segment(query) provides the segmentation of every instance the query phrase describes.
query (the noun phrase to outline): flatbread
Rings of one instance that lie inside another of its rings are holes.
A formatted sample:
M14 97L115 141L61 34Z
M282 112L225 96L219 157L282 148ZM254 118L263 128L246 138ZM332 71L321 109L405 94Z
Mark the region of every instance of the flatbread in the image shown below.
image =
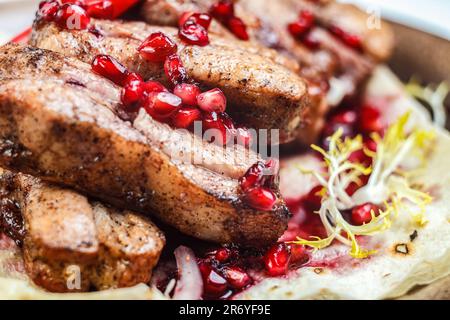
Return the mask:
M426 167L415 180L432 193L434 200L427 208L426 216L429 221L425 227L418 229L410 223L411 219L408 213L402 211L388 231L370 238L370 242L364 246L377 248L378 253L366 260L358 260L348 257L349 248L343 245L334 245L313 254L313 260L337 261L337 266L330 268L325 267L321 268L313 267L300 269L292 272L283 278L266 279L237 296L237 299L387 299L399 297L405 294L415 286L429 284L450 274L450 169L449 165L450 151L450 137L447 131L436 128L437 134L436 150L428 159ZM426 111L405 93L403 86L387 67L382 66L377 69L369 83L366 93L367 98L387 96L392 100L388 111L389 115L403 115L408 109L413 111L412 120L416 125L427 128L432 126ZM282 181L304 181L301 172L291 170L296 165L305 163L304 156L297 159L290 159L288 168L282 170Z

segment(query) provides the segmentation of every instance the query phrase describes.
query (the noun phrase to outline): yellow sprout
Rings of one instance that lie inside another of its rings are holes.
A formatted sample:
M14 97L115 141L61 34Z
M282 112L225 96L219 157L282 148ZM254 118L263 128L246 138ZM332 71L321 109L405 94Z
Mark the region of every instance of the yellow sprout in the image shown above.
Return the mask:
M433 200L429 195L413 188L407 177L408 175L401 172L400 167L406 157L415 156L425 160L425 150L434 136L432 132L416 130L408 134L405 128L411 114L407 113L387 129L384 139L374 133L373 138L377 144L377 151L364 150L361 136L342 139L343 130L339 130L329 138L329 151L313 144L312 149L318 152L323 156L327 171L324 175L314 171L302 170L302 172L314 175L324 188L320 195L324 196L318 213L327 233L327 237L323 239L316 237L309 239L298 238L294 243L311 247L318 250L328 247L336 240L350 247L350 255L355 258L363 259L377 252L361 248L357 240L357 236L371 236L389 229L392 224L392 219L398 216L399 210L410 212L414 223L419 226L425 225L427 221L425 217L425 207ZM361 226L356 226L349 223L343 218L341 211L349 209L367 202L382 204L384 209L377 212L371 212L372 218L370 222ZM373 158L373 168L350 162L349 158L352 152L363 150L367 155ZM361 175L370 175L368 184L360 189L351 197L346 191L350 183L357 182ZM405 201L419 209L413 210L405 205Z

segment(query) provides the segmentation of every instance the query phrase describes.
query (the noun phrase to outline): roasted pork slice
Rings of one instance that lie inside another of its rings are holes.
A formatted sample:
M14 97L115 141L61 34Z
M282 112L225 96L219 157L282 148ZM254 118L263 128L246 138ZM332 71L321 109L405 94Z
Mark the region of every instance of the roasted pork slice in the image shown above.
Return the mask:
M348 34L357 36L361 42L363 52L371 57L376 61L385 61L391 56L394 46L394 36L392 31L388 24L380 19L376 12L371 15L359 9L353 5L340 3L334 0L320 3L316 3L306 0L282 0L298 11L305 10L312 12L318 21L318 23L326 28L331 28L336 27ZM251 0L241 0L244 1L253 1Z
M324 117L328 111L329 107L340 103L344 97L355 93L357 88L369 75L375 64L375 58L385 58L385 56L372 54L368 48L366 55L347 46L329 32L331 26L339 26L345 29L347 21L330 22L328 18L330 10L346 12L346 19L354 21L353 26L358 26L364 13L356 14L357 9L324 2L312 4L287 0L275 1L243 0L235 2L234 13L245 21L250 38L247 44L263 46L279 50L279 56L290 56L294 58L302 65L297 72L308 81L309 87L310 102L309 109L304 112L304 122L297 138L305 145L316 141L323 127ZM199 1L187 0L178 1L172 0L147 0L142 7L142 14L147 21L151 23L165 25L176 25L179 18L187 11L207 12L218 0L203 0ZM313 50L294 38L288 31L288 25L297 20L301 10L308 10L315 15L320 23L313 28L309 34L319 45ZM359 32L356 27L351 28L349 32L364 36L364 43L378 42L385 47L385 51L389 51L391 47L390 33L387 27L381 22L382 31L364 32L361 26ZM371 39L366 41L366 36Z
M309 104L306 82L294 72L261 55L240 49L234 44L228 45L224 39L210 36L211 44L204 47L186 45L179 41L177 29L168 27L154 27L141 22L129 22L98 20L94 22L95 28L101 31L102 37L87 30L83 31L62 30L54 24L41 22L35 24L31 44L38 47L74 56L90 64L97 54L109 54L126 66L130 71L137 72L146 78L168 83L162 64L147 61L142 58L137 50L141 43L153 32L162 32L177 42L179 55L191 79L201 85L202 89L221 88L228 100L228 113L239 123L251 128L260 129L278 129L280 142L287 142L295 138L302 119L301 114Z
M211 6L218 1L212 0L147 0L143 2L140 12L143 19L151 25L179 27L179 22L182 15L188 12L209 12ZM225 27L216 20L213 19L208 30L209 34L213 34L213 39L217 42L222 38L226 46L233 46L237 49L264 56L290 69L295 72L299 72L299 63L295 60L286 55L280 54L275 50L260 44L259 41L242 41L237 38ZM254 16L253 22L259 29L260 21ZM247 16L246 22L249 23L251 17ZM249 30L252 32L255 28Z
M155 216L185 233L202 239L222 243L238 243L251 246L262 246L276 241L286 228L289 212L280 197L269 211L253 210L242 198L238 180L260 157L242 147L224 148L206 142L188 131L178 130L175 135L173 129L154 120L142 110L134 123L124 121L117 115L120 108L119 88L107 80L92 73L89 66L73 58L66 58L59 54L37 48L6 45L0 51L0 162L8 167L72 187L112 204ZM186 146L177 148L170 147L175 145Z
M318 2L289 0L272 1L240 0L236 6L236 11L241 14L244 19L249 15L258 17L261 22L259 27L253 23L254 17L249 19L249 28L258 29L252 33L264 44L287 53L298 59L301 65L300 74L314 85L327 82L326 103L315 98L318 103L311 103L311 108L307 112L312 121L305 117L306 126L299 133L299 138L302 143L310 143L318 138L324 123L324 118L330 107L337 105L347 96L354 95L371 73L377 62L387 59L392 51L393 45L392 33L388 25L381 21L377 21L377 26L372 28L368 24L372 19L354 6L337 4L333 1L322 1ZM299 20L299 15L309 12L313 18L313 23L299 41L288 30L288 25ZM353 43L347 43L351 37Z
M21 242L26 272L37 285L53 292L87 291L93 288L100 290L110 288L127 287L150 281L152 271L158 261L165 242L163 234L147 218L125 210L118 210L89 199L73 191L46 183L34 177L0 168L0 177L1 203L14 203L14 210L9 209L5 212L2 206L0 216L14 212L17 221L21 220L21 228L25 231L18 237L14 237L16 242ZM12 225L2 225L1 231L11 235Z

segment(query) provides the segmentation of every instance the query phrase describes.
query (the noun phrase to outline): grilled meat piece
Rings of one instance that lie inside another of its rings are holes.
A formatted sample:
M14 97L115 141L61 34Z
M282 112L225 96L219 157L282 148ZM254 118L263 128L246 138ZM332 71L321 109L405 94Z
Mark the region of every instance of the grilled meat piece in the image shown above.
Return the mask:
M286 228L289 212L280 197L272 211L263 212L249 208L241 200L237 179L259 158L244 148L227 149L221 148L225 155L220 161L229 162L224 164L207 161L192 161L197 155L213 157L217 146L204 142L187 131L174 135L172 129L155 121L142 111L133 124L123 121L117 114L120 107L119 88L107 80L92 73L89 65L53 52L36 48L7 45L0 49L0 162L9 167L75 188L112 204L149 214L153 213L160 219L185 233L202 239L223 243L238 243L254 246L262 246L276 241ZM178 142L185 145L191 141L187 158L183 148L172 151L165 147Z
M333 1L315 2L299 0L261 1L255 0L240 0L236 9L241 10L241 15L245 18L249 15L256 15L261 20L259 31L252 31L262 43L294 56L301 64L300 75L315 85L328 81L330 90L326 93L326 102L316 98L317 103L311 103L311 108L307 112L313 120L306 124L305 128L299 132L299 139L304 143L309 144L317 139L323 126L324 118L330 106L338 105L346 96L355 94L359 88L371 73L377 62L387 59L392 51L393 47L393 39L391 30L385 22L380 22L380 27L371 29L367 27L368 16L353 6L338 4ZM313 51L292 37L287 30L287 26L298 19L298 13L303 10L308 10L313 14L316 20L316 26L309 32L309 37L319 43L319 47ZM362 42L362 52L349 47L336 38L328 29L338 27L348 33L359 37ZM254 18L249 18L249 26L255 29ZM310 96L314 96L310 89ZM304 121L309 122L306 116ZM265 39L270 39L269 43Z
M16 203L16 211L24 221L22 227L25 231L21 239L26 272L35 283L52 292L87 291L93 287L99 290L108 288L127 287L150 282L152 270L157 263L165 241L163 235L148 219L128 211L120 211L88 199L76 192L48 184L34 177L0 168L0 178L1 202ZM1 230L9 234L10 229L4 226ZM6 213L1 211L1 216Z
M305 144L315 142L323 126L324 118L330 106L339 104L346 95L354 94L358 86L369 76L376 62L387 58L392 50L392 34L386 24L381 21L379 30L370 30L366 27L367 15L352 6L338 4L333 1L325 1L317 2L289 0L271 1L249 0L241 0L236 2L235 8L236 14L245 21L251 40L248 44L254 45L258 43L267 47L277 49L281 54L293 57L299 61L301 66L298 72L303 78L308 79L310 99L310 109L305 111L304 124L298 135L299 140ZM141 11L147 22L155 24L176 26L179 18L184 11L195 11L206 12L217 0L147 0L144 4ZM318 24L309 35L320 43L320 47L316 50L310 49L292 37L287 30L288 24L298 19L298 13L302 10L308 10L313 13ZM337 26L350 33L361 36L364 54L351 49L333 36L327 29L332 26ZM332 88L328 94L323 89L318 92L317 88L328 82Z
M227 112L231 114L235 120L248 127L258 129L279 129L280 142L287 142L295 138L302 119L301 114L309 104L306 84L297 74L265 57L240 49L235 44L227 45L226 40L210 35L211 44L205 47L187 46L178 40L177 29L168 27L154 27L141 22L129 22L98 20L93 23L104 34L101 38L88 31L76 31L62 30L54 24L35 23L31 44L38 47L74 56L89 64L97 54L108 54L116 58L130 70L142 74L144 78L157 80L167 84L167 80L161 63L152 63L144 60L139 54L137 49L144 39L152 33L159 31L163 32L177 42L179 55L191 79L199 83L203 89L220 88L226 95L229 103Z

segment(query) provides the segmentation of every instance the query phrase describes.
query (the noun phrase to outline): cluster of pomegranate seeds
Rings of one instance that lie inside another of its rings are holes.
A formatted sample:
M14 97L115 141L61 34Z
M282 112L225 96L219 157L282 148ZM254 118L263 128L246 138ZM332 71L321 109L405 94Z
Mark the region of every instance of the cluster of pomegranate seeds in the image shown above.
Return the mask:
M333 34L344 43L348 46L356 50L361 51L362 51L362 42L360 37L356 35L348 33L336 26L332 26L328 28L332 34Z
M288 270L290 259L291 261L291 254L290 249L288 245L284 243L278 243L270 248L267 252L264 257L264 262L267 273L270 276L281 276L286 274Z
M110 19L114 18L114 6L112 1L106 0L95 0L73 1L68 1L46 0L48 1L43 1L39 4L38 17L44 21L57 23L60 27L71 30L85 30L89 28L91 16L92 18Z
M274 191L276 183L277 185L276 177L278 177L278 167L274 169L273 167L277 166L274 160L270 160L266 163L260 162L255 163L252 167L250 167L244 176L240 178L239 183L240 187L243 192L243 201L252 208L263 211L271 211L277 202L277 197Z
M39 4L38 16L42 19L46 21L54 21L55 18L58 11L60 7L60 4L56 1L44 1Z
M225 113L227 101L225 95L220 89L216 88L202 93L199 87L192 83L186 83L189 81L186 70L177 54L177 45L163 33L157 32L152 34L139 46L138 51L143 58L154 63L164 63L164 69L167 77L173 88L173 94L160 83L155 81L144 81L138 74L130 72L115 59L107 55L98 55L92 63L92 69L97 73L122 86L121 100L125 112L136 113L142 106L148 114L158 121L170 124L176 128L191 129L195 121L202 121L204 132L211 129L216 129L212 132L208 132L211 136L209 141L225 145L231 140L245 146L250 146L251 136L246 128L236 126L230 117ZM206 23L206 19L194 14L202 23Z
M316 40L314 39L310 32L313 27L315 23L315 18L311 11L306 10L302 10L299 14L298 18L295 22L288 24L288 30L292 36L303 43L303 44L312 49L316 49L321 44Z
M377 217L379 214L380 207L374 204L370 203L368 203L361 205L357 206L352 209L351 218L352 223L359 226L362 225L369 223L372 219L372 210Z
M238 265L239 255L238 250L223 247L207 255L207 257L199 261L199 266L202 276L204 284L204 294L205 298L210 298L214 299L221 298L229 298L231 295L244 289L253 283L253 281L249 274L242 268Z
M212 19L210 15L206 13L185 12L181 15L181 16L179 20L179 27L183 26L186 22L190 21L192 22L200 25L207 30L209 29Z
M376 107L366 104L356 109L343 109L332 115L331 115L323 132L325 138L330 136L338 130L341 129L343 132L343 137L353 137L360 133L366 138L365 140L368 144L369 150L375 150L374 142L367 138L374 132L382 134L385 128L381 118L381 112ZM322 142L326 145L326 141Z
M124 88L121 94L121 100L124 106L126 112L137 112L139 107L140 102L145 91L145 88L143 80L141 76L135 73L130 73L127 77L125 81Z
M82 6L78 4L72 3L66 3L62 4L56 0L54 1L44 1L39 4L39 9L37 14L39 18L49 22L53 22L57 23L60 27L65 28L71 30L84 30L88 28L90 23L90 16Z
M211 15L218 20L230 30L239 40L249 41L249 35L247 31L247 27L242 19L241 19L235 15L234 4L233 0L221 0L213 5L210 9Z

